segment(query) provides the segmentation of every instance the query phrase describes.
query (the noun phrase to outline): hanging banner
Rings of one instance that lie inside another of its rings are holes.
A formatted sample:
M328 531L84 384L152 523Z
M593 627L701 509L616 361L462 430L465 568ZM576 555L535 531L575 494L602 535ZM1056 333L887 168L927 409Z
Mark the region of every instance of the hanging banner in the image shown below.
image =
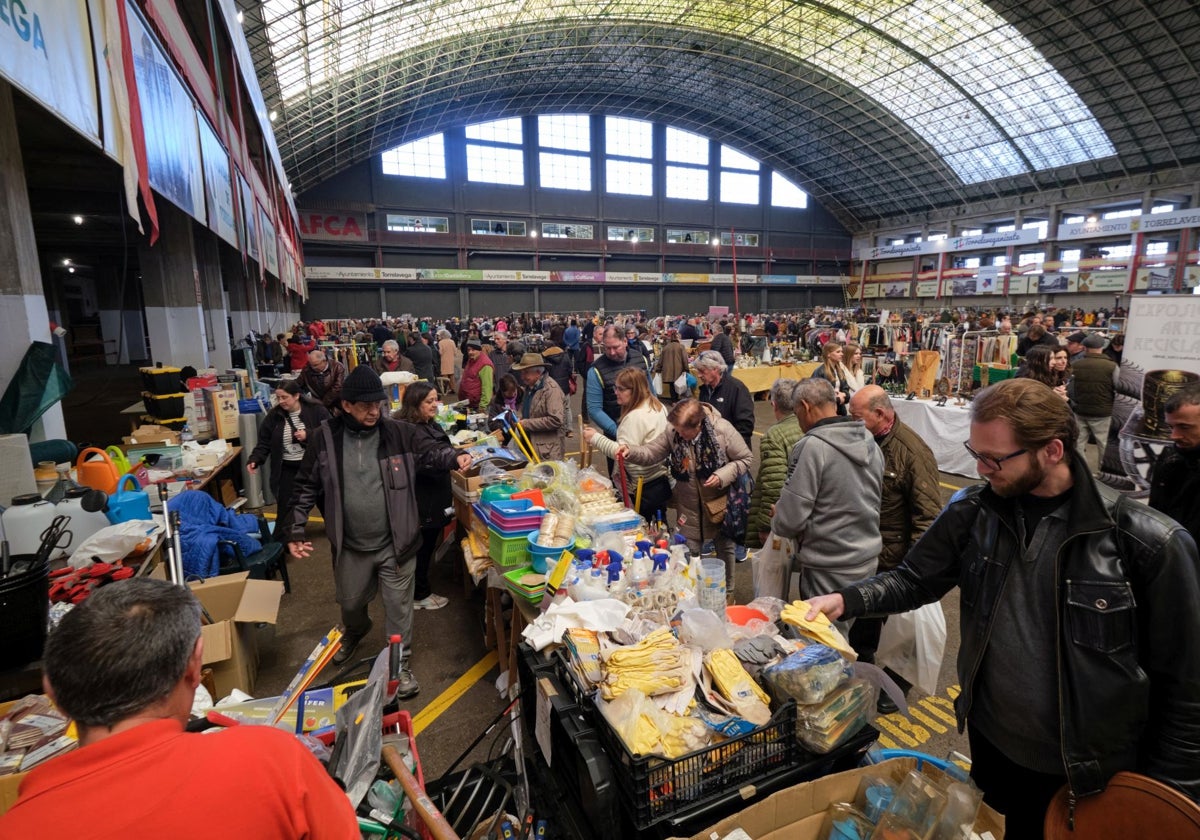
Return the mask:
M918 281L916 284L916 296L920 298L929 298L936 297L938 293L939 281L935 280L930 280L926 281Z
M865 283L862 288L862 296L864 299L880 297L881 284L877 283Z
M526 282L549 282L551 279L551 272L547 271L519 271L517 274L517 279Z
M1073 273L1049 272L1036 278L1037 283L1036 287L1038 294L1055 293L1065 293L1074 291L1073 285L1077 275Z
M243 240L247 257L256 261L260 260L259 243L259 232L257 226L257 218L256 205L249 185L239 171L237 177L239 189L241 216L243 224Z
M1174 292L1174 267L1159 267L1157 268L1146 268L1137 270L1135 278L1135 289L1170 292Z
M100 143L99 110L90 24L85 0L0 0L0 75L69 124L94 143Z
M906 298L910 296L911 282L889 282L880 284L882 294L881 296L887 298Z
M315 241L356 242L368 242L366 213L350 213L301 210L299 214L299 221L302 238Z
M1032 244L1039 241L1041 234L1038 228L980 234L968 237L949 237L939 240L862 248L859 252L859 259L868 260L891 259L940 253L1002 248Z
M278 277L279 273L278 244L274 226L265 210L259 205L259 214L261 237L261 242L260 246L263 253L263 266L269 274Z
M238 240L231 171L228 154L216 134L205 119L197 113L204 178L204 186L207 214L207 224L221 238L236 248L239 244Z
M558 282L604 283L605 277L604 272L570 271L563 271L559 272L551 272L551 280Z
M206 224L203 175L195 105L187 90L133 5L127 3L128 22L134 61L134 71L140 99L150 183L161 194L202 224Z
M417 269L416 280L461 281L478 281L483 279L483 272L479 270L435 269Z
M705 274L681 273L674 273L666 276L673 282L686 283L708 283L709 275Z
M483 270L482 277L483 281L506 282L516 282L519 278L518 272L509 270L508 271L496 270Z
M974 296L978 294L979 280L974 277L961 277L952 279L948 282L947 286L950 295L955 297L964 296Z
M1086 238L1130 236L1139 232L1151 233L1161 231L1200 227L1200 209L1187 209L1163 213L1144 213L1138 216L1109 219L1101 219L1091 222L1086 221L1072 224L1063 224L1059 226L1057 240L1061 241Z
M1127 284L1127 274L1122 271L1084 271L1076 273L1075 291L1083 293L1092 292L1098 292L1125 293Z
M414 269L352 267L316 266L306 266L304 276L310 280L403 280L414 281L418 279L418 270Z

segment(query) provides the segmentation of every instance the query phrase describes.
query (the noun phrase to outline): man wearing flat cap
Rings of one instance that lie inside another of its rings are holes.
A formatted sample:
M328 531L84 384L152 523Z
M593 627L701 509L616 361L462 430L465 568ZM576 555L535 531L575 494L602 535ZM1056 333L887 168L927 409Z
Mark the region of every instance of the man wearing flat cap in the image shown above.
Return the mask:
M494 365L489 355L483 352L481 341L477 338L471 338L466 341L467 359L463 366L458 391L459 400L467 400L472 411L478 411L481 404L486 405L491 399L493 392L493 383Z
M512 371L519 376L524 392L521 408L520 426L528 435L540 460L562 460L564 454L563 423L565 395L554 379L547 375L547 363L540 353L525 353L517 363L512 366Z
M341 414L312 431L293 490L291 523L283 523L291 556L301 559L312 553L312 543L305 539L305 528L311 508L322 498L325 526L334 565L335 591L345 632L341 649L334 657L334 664L346 663L372 626L366 606L382 591L386 636L401 635L405 652L396 696L402 700L416 695L420 688L408 665L412 642L416 555L422 540L415 490L417 471L432 472L469 467L471 458L418 433L414 425L394 420L380 411L386 396L379 374L367 365L358 365L346 378L341 391Z
M1080 342L1085 354L1071 365L1072 385L1072 407L1075 413L1078 430L1077 451L1087 461L1086 447L1090 436L1094 437L1098 451L1097 468L1094 472L1098 473L1108 441L1116 389L1120 379L1119 367L1102 352L1107 341L1097 332L1086 336L1080 333Z
M1085 353L1085 347L1084 342L1087 336L1083 331L1078 331L1069 335L1066 339L1067 343L1066 347L1069 354L1069 359L1072 364L1084 357Z

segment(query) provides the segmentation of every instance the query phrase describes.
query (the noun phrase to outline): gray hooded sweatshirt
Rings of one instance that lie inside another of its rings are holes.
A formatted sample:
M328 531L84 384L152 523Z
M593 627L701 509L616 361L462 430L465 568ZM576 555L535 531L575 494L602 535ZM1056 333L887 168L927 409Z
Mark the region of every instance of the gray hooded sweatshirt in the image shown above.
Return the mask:
M770 528L776 535L796 539L802 572L801 593L804 597L836 590L806 591L805 578L820 588L844 579L846 585L874 574L882 545L879 528L879 516L884 460L881 450L860 420L835 416L818 422L797 442L791 454L792 470L775 508ZM808 572L821 570L815 581Z

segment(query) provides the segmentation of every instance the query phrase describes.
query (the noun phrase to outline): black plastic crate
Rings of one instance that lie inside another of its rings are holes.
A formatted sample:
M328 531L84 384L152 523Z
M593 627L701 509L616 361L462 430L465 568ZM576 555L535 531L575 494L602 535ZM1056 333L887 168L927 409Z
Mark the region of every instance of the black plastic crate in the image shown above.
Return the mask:
M768 780L799 763L806 753L795 738L796 708L794 701L788 701L775 712L768 723L746 734L674 759L633 755L596 706L591 692L582 684L561 650L556 651L555 662L561 684L592 717L596 732L614 768L614 775L623 801L636 828L640 830L726 797L731 791Z

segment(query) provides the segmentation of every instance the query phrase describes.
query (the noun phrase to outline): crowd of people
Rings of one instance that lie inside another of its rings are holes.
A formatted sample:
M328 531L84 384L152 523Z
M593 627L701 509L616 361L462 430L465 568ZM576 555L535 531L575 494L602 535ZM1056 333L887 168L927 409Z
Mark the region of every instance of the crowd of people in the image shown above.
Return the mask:
M868 314L844 311L730 318L617 316L384 319L337 323L336 336L375 343L379 360L348 372L319 345L332 331L320 320L297 326L285 343L265 339L263 358L290 364L297 377L282 381L249 461L255 470L271 459L271 483L280 502L278 532L297 560L313 553L305 523L320 504L333 561L336 595L346 633L338 661L346 661L371 627L366 605L381 591L388 634L400 633L413 651L413 610L446 604L428 585L429 563L447 518L450 470L468 465L433 419L442 400L521 426L542 459L562 459L572 430L571 395L578 395L582 439L643 484L641 514L649 520L662 514L697 552L710 543L732 582L741 545L761 545L772 536L793 540L801 597L843 629L862 661L873 661L886 616L914 610L959 589L958 720L970 739L973 777L989 803L1007 817L1009 837L1039 838L1049 800L1065 783L1074 799L1100 792L1118 770L1144 772L1195 799L1200 795L1200 571L1200 384L1187 385L1165 403L1171 443L1153 470L1148 506L1098 481L1085 457L1088 438L1106 443L1123 346L1093 330L1122 312L898 313L913 328L938 324L1018 335L1019 375L975 392L966 447L983 479L942 504L937 463L928 445L897 417L888 393L865 376L854 324ZM114 757L91 748L93 740L170 757L176 752L183 695L195 685L199 664L198 615L189 597L149 610L161 595L130 588L130 600L96 596L60 627L47 649L48 682L69 713L80 716L86 745L72 761L82 767L102 767ZM119 709L95 711L70 688L95 676L86 656L66 656L105 636L89 623L158 622L157 610L174 613L171 647L138 655L162 658L163 679ZM775 422L763 433L748 514L739 534L712 512L753 472L754 398L731 371L751 334L803 346L820 332L820 368L809 379L776 381L768 394ZM415 373L396 415L387 414L380 371ZM306 760L265 741L260 748L285 757L319 802L327 794ZM57 773L34 771L30 790L71 789ZM400 675L398 697L415 696L419 685L407 660ZM31 819L38 807L24 798L0 829ZM342 821L341 809L327 804L307 819ZM218 743L232 754L250 747L230 738ZM712 344L689 361L688 347L709 338ZM884 697L879 710L895 711L896 699Z

